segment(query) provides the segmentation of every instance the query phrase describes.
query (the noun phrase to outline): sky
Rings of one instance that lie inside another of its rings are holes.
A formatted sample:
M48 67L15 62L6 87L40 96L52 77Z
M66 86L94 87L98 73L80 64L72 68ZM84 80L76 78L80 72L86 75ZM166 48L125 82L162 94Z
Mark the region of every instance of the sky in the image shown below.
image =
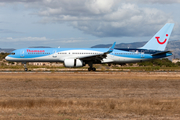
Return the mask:
M64 48L88 48L98 44L113 44L113 42L122 43L127 43L136 42L147 41L160 29L167 23L176 23L171 36L169 40L180 40L180 15L178 11L180 11L180 0L0 0L0 48L14 48L16 49L37 46L59 47Z

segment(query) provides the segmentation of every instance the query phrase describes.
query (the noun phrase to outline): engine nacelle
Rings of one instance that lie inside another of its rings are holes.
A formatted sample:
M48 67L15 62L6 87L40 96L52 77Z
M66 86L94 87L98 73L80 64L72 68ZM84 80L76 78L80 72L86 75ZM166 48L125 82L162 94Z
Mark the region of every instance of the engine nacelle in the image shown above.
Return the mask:
M83 61L78 59L65 59L64 62L64 66L67 67L83 67L84 65L83 66Z

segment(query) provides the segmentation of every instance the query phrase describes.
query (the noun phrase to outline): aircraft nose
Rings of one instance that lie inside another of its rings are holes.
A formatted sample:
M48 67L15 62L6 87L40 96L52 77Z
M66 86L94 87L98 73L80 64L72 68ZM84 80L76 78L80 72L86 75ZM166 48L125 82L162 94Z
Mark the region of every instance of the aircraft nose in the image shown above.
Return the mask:
M11 57L7 56L6 55L5 60L9 61L7 60L10 60L10 58Z

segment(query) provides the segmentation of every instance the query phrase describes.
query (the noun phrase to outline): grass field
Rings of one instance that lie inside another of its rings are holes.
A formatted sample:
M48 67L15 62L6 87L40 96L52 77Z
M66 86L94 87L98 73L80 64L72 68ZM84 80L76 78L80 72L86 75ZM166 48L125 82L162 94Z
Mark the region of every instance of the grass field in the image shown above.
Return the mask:
M80 72L40 73L0 73L0 119L3 120L11 119L15 120L24 119L63 120L123 120L121 119L144 120L156 119L163 120L165 119L180 120L180 76L179 72L109 72L105 73L101 72Z

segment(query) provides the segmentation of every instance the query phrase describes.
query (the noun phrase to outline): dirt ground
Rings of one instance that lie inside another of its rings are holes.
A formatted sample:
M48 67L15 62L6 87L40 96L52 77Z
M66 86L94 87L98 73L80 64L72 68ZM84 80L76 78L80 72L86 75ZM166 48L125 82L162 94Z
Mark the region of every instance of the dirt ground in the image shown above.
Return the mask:
M43 120L110 120L157 120L180 120L180 72L78 72L40 73L36 73L0 73L0 119L24 120L28 119Z

